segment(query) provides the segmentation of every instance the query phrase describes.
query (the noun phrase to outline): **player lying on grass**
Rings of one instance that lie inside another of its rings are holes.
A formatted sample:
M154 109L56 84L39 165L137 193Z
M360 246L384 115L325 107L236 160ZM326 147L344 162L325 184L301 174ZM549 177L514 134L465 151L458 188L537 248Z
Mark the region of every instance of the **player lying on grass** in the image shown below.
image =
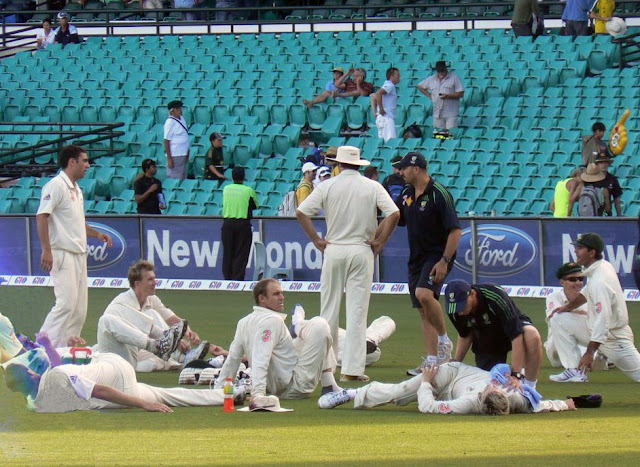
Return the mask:
M369 408L394 402L399 405L405 405L417 400L419 412L433 414L472 414L505 415L512 413L534 413L546 411L555 411L576 410L573 399L561 400L541 400L540 394L525 384L519 389L511 389L504 386L510 382L510 367L505 364L498 365L490 372L458 362L450 362L439 366L433 365L423 369L423 373L399 384L389 384L374 382L357 389L346 389L326 394L320 397L318 404L321 409L329 409L353 400L355 409Z
M286 314L282 313L284 306L284 295L279 281L275 279L263 279L256 284L253 291L254 303L253 312L241 319L238 323L233 341L230 346L227 359L216 382L216 388L228 377L235 378L242 359L245 355L251 369L252 384L251 391L252 397L271 395L286 399L297 399L309 397L320 381L325 392L340 390L333 375L336 365L336 361L333 351L333 343L329 326L324 318L316 317L310 320L294 324L293 331L297 338L293 339L292 334L285 324Z
M120 294L108 305L98 323L97 339L99 351L119 354L140 372L160 371L181 368L190 361L203 358L209 353L215 356L226 355L227 351L221 347L200 339L199 335L188 326L187 322L175 314L171 309L167 308L155 294L156 288L156 280L154 264L140 259L128 269L129 290ZM178 340L177 351L168 337L169 333L178 336L183 326L186 328Z
M160 388L137 382L134 368L119 355L104 353L97 355L88 365L60 365L47 369L41 376L20 363L8 363L5 369L5 380L8 388L27 397L27 407L36 412L53 412L58 413L82 410L135 407L157 412L172 412L170 407L183 406L218 406L223 404L224 395L222 390L207 389L197 390L182 388ZM233 389L238 404L244 403L245 388L238 387Z

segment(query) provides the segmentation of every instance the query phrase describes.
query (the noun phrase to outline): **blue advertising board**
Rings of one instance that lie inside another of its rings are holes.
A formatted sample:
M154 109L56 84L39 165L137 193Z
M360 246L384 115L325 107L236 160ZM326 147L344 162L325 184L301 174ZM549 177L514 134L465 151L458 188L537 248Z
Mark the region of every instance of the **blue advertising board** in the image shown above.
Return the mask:
M28 260L29 244L26 233L27 223L25 218L13 217L3 217L0 222L0 275L25 275L29 274L28 267Z
M141 257L139 226L139 220L134 217L87 217L86 222L99 232L106 233L111 236L114 245L110 247L94 238L88 238L87 264L89 277L126 277L129 266ZM30 219L31 247L31 274L41 274L40 266L41 246L38 238L35 217Z

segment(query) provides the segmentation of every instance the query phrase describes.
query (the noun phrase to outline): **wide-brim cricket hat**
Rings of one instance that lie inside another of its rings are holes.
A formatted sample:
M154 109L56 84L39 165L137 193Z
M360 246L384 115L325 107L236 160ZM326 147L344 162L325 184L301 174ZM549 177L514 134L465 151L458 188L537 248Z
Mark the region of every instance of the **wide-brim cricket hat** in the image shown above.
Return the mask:
M360 158L360 149L356 147L350 146L338 146L336 157L332 158L326 157L327 160L332 160L341 163L360 166L367 166L371 163L367 160Z
M586 172L581 173L581 179L585 182L598 182L603 180L606 176L598 167L595 163L590 163L587 167Z
M290 412L294 409L281 408L278 397L274 395L269 395L267 396L255 396L249 406L237 410L240 412L253 412L257 411L280 412Z
M451 315L459 313L464 310L471 291L471 285L467 282L463 280L451 280L448 284L445 290L445 296L446 312Z
M608 33L614 37L625 34L627 30L627 26L625 22L622 18L617 17L613 17L608 21L604 24Z

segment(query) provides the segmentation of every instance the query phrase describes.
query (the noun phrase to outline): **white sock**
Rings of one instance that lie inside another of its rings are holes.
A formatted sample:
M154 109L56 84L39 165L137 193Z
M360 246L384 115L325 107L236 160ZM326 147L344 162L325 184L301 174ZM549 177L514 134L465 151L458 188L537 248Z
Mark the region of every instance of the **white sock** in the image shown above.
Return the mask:
M323 388L327 387L331 387L333 392L334 391L341 390L341 387L337 385L333 372L329 371L325 372L321 372L321 385Z
M524 381L525 384L535 389L536 388L537 380L533 381L529 380L525 378Z
M165 336L164 335L164 331L160 328L158 326L152 325L151 329L148 336L154 339L160 339Z
M156 339L150 338L148 338L145 346L145 350L146 350L153 353L155 351L157 344Z
M451 340L449 338L447 334L447 333L444 334L438 337L438 342L441 343L445 343Z

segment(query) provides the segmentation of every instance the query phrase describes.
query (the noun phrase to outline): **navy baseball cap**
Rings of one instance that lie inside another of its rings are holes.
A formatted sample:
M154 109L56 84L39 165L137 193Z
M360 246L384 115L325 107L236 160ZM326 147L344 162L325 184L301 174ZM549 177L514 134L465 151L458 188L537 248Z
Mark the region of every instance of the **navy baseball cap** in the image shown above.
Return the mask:
M463 280L453 280L448 283L445 292L445 301L447 314L456 314L464 310L469 295L471 291L471 285Z
M580 235L578 239L571 244L578 246L582 246L586 248L596 250L600 254L603 252L605 245L603 240L601 236L596 233L585 233Z
M418 152L409 152L398 162L392 164L394 168L401 169L411 166L415 166L423 169L427 169L427 162L425 156Z

